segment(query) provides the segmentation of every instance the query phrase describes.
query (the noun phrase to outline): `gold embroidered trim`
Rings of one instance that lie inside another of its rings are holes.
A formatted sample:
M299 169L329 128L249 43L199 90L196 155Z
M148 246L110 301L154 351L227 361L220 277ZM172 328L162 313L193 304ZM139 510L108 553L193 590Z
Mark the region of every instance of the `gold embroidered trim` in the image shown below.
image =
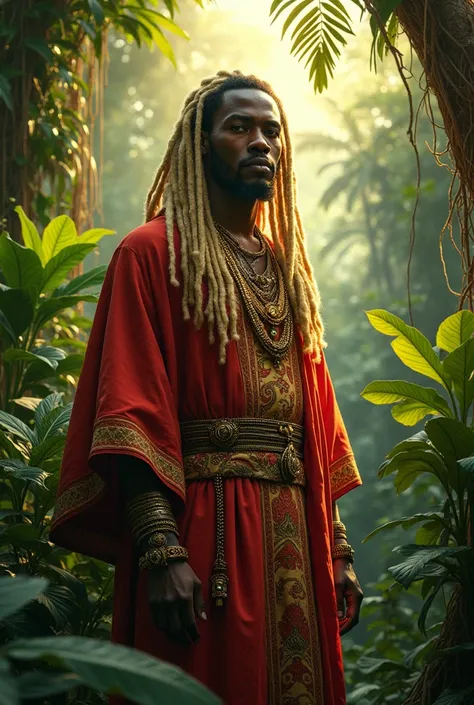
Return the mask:
M183 468L175 459L158 448L146 435L138 425L122 417L108 416L98 420L95 425L91 451L91 455L108 451L115 452L122 450L132 451L141 455L146 460L169 487L176 490L181 496L185 497L185 485Z
M332 496L337 498L343 495L348 491L361 484L363 484L353 455L349 453L335 461L329 468Z
M278 462L280 456L275 453L256 452L234 453L224 453L203 453L186 456L183 459L186 482L195 480L211 478L218 474L224 477L243 477L251 479L281 483L283 482ZM302 461L298 459L301 469L293 484L305 485L306 480Z
M85 505L89 505L98 499L105 487L105 483L97 473L91 473L86 477L81 479L71 484L57 499L51 524L52 528L57 524L64 520L69 514L76 513Z
M298 488L261 484L261 501L266 600L266 626L268 705L289 705L293 703L304 703L308 705L323 705L322 660L310 563L303 491Z

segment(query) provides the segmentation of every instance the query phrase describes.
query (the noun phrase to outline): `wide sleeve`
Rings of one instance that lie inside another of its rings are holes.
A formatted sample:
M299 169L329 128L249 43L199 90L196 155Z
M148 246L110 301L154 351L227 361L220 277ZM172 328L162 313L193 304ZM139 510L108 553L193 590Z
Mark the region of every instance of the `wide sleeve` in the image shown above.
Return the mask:
M124 530L116 468L117 454L127 454L142 459L169 489L177 507L185 502L185 487L177 407L177 381L169 370L166 357L176 349L169 297L166 263L143 257L132 248L122 244L116 251L109 267L100 298L74 403L61 470L58 497L52 524L51 539L69 549L79 551L113 562Z
M361 478L341 413L337 401L334 388L324 356L317 366L317 386L324 427L328 462L328 470L330 482L332 500L335 501L354 488L362 484Z

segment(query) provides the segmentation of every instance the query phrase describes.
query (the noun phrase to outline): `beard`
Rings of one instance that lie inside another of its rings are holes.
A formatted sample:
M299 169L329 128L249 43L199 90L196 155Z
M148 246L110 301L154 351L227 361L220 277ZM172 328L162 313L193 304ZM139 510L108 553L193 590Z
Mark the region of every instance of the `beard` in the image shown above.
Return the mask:
M209 164L211 176L220 187L226 190L239 199L246 201L269 201L273 198L275 189L274 183L275 179L275 174L271 182L262 178L249 182L245 181L241 176L239 171L234 172L211 145L210 143L209 148Z

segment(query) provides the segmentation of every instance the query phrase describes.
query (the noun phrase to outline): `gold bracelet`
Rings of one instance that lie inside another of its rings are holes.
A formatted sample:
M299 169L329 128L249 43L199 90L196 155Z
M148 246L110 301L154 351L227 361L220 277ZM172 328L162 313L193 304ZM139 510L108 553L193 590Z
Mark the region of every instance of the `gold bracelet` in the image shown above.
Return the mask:
M187 550L183 547L179 546L166 546L159 548L153 548L145 553L139 560L139 568L143 570L150 569L154 567L166 567L170 562L177 561L184 561L188 560L189 555Z
M346 544L335 544L332 550L332 559L335 560L339 558L344 558L352 562L354 558L355 553L353 548L349 544L345 543Z
M164 515L154 512L150 512L149 514L138 519L131 519L129 522L133 532L134 530L138 531L143 527L153 522L159 523L164 522L168 523L171 522L175 522L175 518L171 515Z
M167 525L162 523L156 524L149 527L145 530L141 532L133 535L137 544L142 543L146 539L158 533L172 533L178 536L179 534L178 530L175 524L171 524Z

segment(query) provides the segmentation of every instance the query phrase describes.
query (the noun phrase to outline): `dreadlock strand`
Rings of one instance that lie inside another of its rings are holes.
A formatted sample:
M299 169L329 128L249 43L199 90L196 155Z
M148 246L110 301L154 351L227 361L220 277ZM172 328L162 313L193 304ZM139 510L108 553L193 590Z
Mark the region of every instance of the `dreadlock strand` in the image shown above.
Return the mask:
M299 212L296 206L296 185L293 169L293 156L287 118L280 102L268 85L251 76L246 77L238 71L220 71L214 76L203 79L200 86L186 97L183 109L146 199L146 219L150 220L160 209L164 207L169 257L170 282L179 286L174 237L175 223L180 233L180 263L183 286L182 307L184 319L190 318L190 306L193 310L194 323L199 327L206 318L209 340L213 343L217 333L219 348L219 363L225 363L228 340L238 339L237 324L240 306L235 285L227 264L210 208L201 150L201 135L206 99L213 94L226 89L226 81L232 89L232 80L242 78L243 82L267 92L277 103L282 125L282 157L275 179L275 196L269 203L259 203L257 224L263 231L269 228L277 259L281 267L295 319L303 338L305 350L313 352L319 361L324 345L324 330L319 312L320 298L306 248L304 232ZM207 300L203 311L203 283L206 279Z

